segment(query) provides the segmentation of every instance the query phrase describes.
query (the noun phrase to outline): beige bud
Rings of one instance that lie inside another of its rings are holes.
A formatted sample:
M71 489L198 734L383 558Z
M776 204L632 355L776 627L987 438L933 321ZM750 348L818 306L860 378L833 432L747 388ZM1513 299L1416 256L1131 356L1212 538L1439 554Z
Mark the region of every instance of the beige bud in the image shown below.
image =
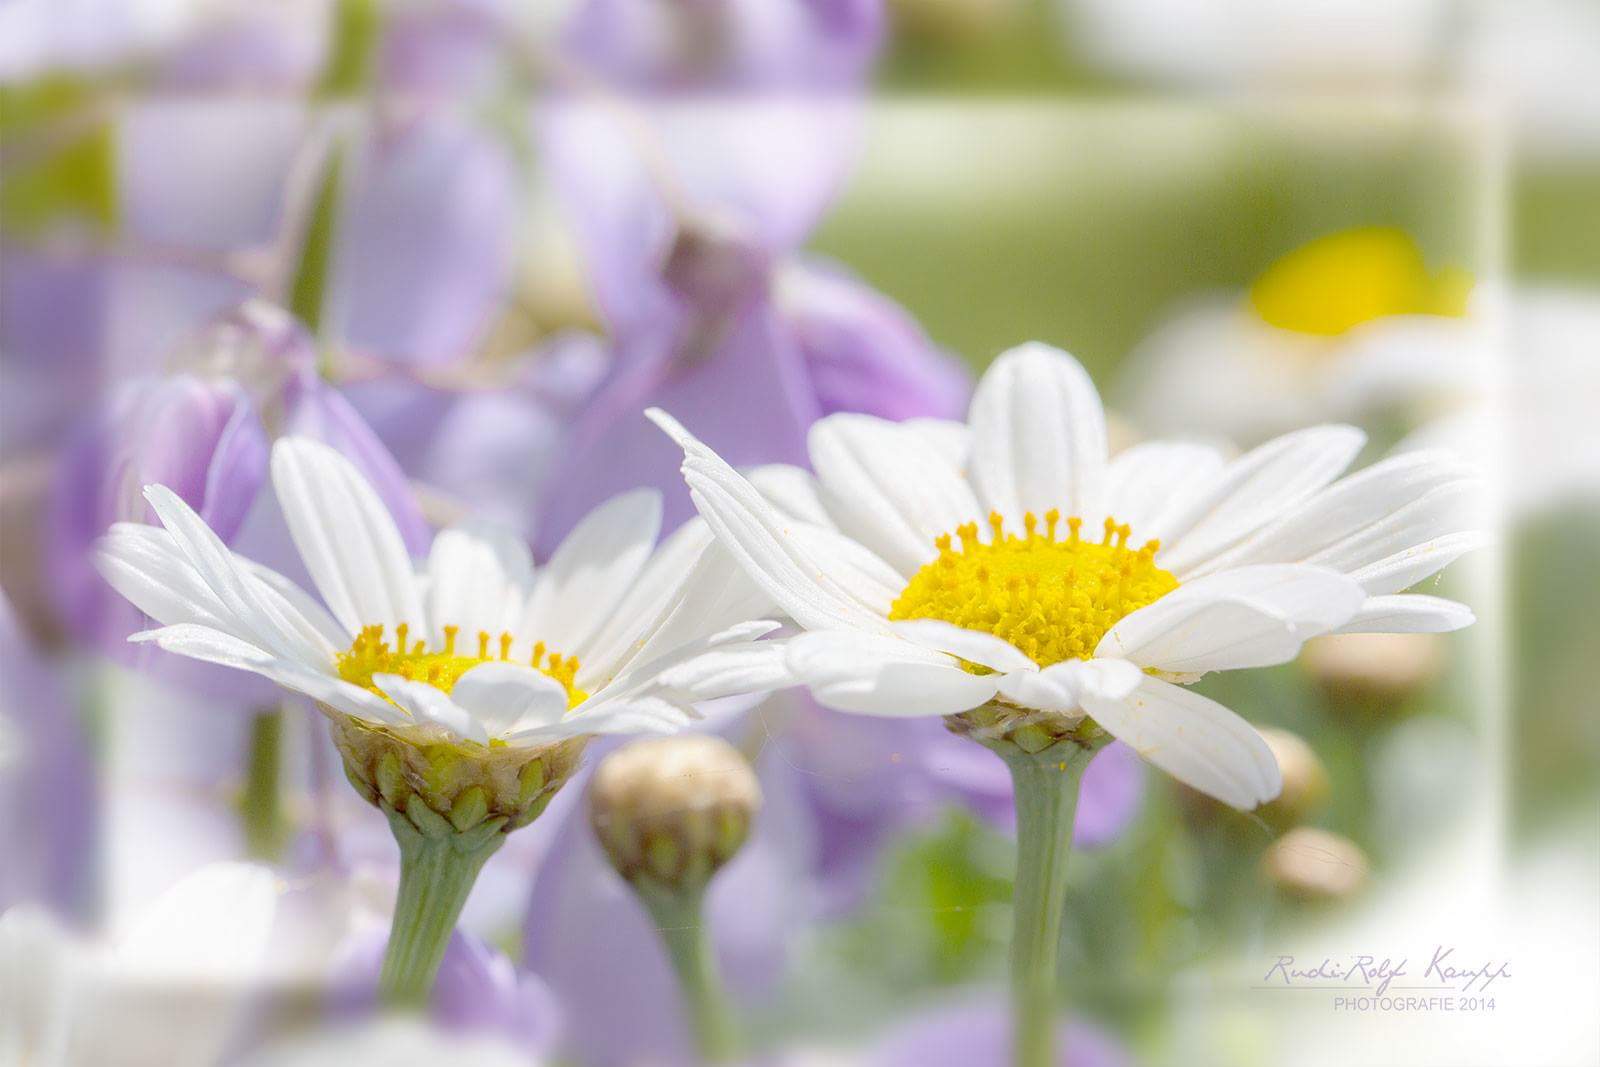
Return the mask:
M1306 900L1331 900L1345 898L1355 893L1365 884L1369 871L1368 861L1361 849L1348 839L1325 830L1311 827L1299 827L1288 832L1269 847L1262 859L1262 871L1266 878L1282 892Z
M466 832L490 820L501 820L506 832L522 827L538 816L578 767L588 737L581 736L534 747L490 746L444 742L424 743L326 709L330 720L332 736L343 760L346 777L363 798L383 810L404 815L424 834Z
M596 769L589 792L591 824L612 865L630 882L649 882L673 890L698 889L740 849L761 803L761 791L751 766L738 750L721 738L705 735L683 735L634 743L604 758Z
M1301 657L1301 665L1334 700L1349 703L1382 706L1392 705L1414 694L1438 678L1444 668L1445 650L1443 635L1418 633L1414 634L1343 634L1320 637L1307 643Z
M1323 807L1330 791L1330 779L1325 766L1310 745L1296 734L1276 728L1263 728L1259 732L1278 764L1284 784L1277 798L1257 810L1265 819L1281 827L1292 826L1305 820Z

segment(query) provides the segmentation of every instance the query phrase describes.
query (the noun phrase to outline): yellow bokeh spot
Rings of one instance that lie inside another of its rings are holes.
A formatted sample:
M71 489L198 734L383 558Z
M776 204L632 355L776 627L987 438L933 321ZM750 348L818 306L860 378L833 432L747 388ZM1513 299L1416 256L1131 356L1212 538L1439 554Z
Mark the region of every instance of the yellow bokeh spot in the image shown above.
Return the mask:
M1073 658L1090 659L1102 636L1120 619L1178 588L1178 580L1153 562L1160 543L1151 540L1138 549L1128 548L1129 528L1107 518L1099 543L1080 539L1081 519L1068 518L1066 539L1059 539L1060 515L1055 509L1045 514L1042 531L1034 513L1025 515L1023 534L1006 533L1001 515L990 515L991 538L981 542L976 524L968 524L937 539L938 557L920 568L891 607L891 620L939 619L966 629L990 633L1011 643L1042 667Z
M1390 227L1367 227L1342 231L1321 237L1286 254L1271 265L1250 288L1249 305L1262 320L1275 327L1318 336L1336 336L1362 324L1388 316L1417 314L1464 317L1474 280L1467 271L1452 266L1430 273L1418 245L1402 230Z
M464 654L458 647L460 635L458 626L443 626L444 647L430 650L422 639L411 641L407 624L399 624L392 644L385 636L385 626L365 626L347 651L337 654L337 667L340 678L389 699L372 681L375 674L391 674L430 684L448 694L462 675L482 663L507 661L515 638L508 632L495 637L483 630L476 635L476 655ZM568 693L568 708L575 707L589 696L574 683L579 664L577 657L564 657L558 653L547 654L543 642L534 645L529 665L560 683Z

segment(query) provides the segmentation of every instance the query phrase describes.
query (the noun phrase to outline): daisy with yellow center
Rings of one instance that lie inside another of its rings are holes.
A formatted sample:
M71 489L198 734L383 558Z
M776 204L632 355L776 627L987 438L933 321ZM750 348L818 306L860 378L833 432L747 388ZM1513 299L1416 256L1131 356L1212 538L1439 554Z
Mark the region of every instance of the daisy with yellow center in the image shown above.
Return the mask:
M809 440L815 479L791 470L780 481L769 468L751 483L661 412L651 415L686 449L685 476L702 516L753 578L806 632L788 641L787 667L822 703L841 710L890 716L975 714L989 730L981 739L1030 746L1110 733L1194 788L1246 810L1274 797L1279 783L1276 765L1255 731L1230 711L1181 687L1208 671L1285 663L1309 637L1337 630L1451 630L1472 620L1469 610L1445 600L1401 592L1482 541L1466 516L1479 491L1476 477L1450 456L1426 452L1402 455L1336 482L1365 440L1353 427L1320 426L1283 436L1231 461L1211 446L1174 442L1147 442L1108 459L1102 407L1086 373L1068 354L1033 343L999 357L976 390L969 425L885 421L858 415L833 415L814 426Z
M1477 489L1476 479L1450 456L1413 452L1336 481L1363 445L1363 434L1346 426L1319 426L1280 437L1234 460L1197 443L1148 443L1109 458L1103 411L1089 375L1065 352L1031 343L1000 356L978 384L967 425L834 414L813 426L808 443L815 479L795 470L762 469L747 480L663 412L650 414L685 449L684 475L701 516L752 578L804 632L787 640L786 668L823 704L847 712L896 717L934 715L1003 756L1011 770L1019 816L1013 952L1017 1063L1052 1064L1055 959L1078 783L1090 755L1114 736L1181 781L1236 808L1249 809L1278 795L1282 775L1269 747L1245 719L1183 686L1209 671L1286 663L1309 637L1336 631L1450 630L1472 621L1465 606L1403 591L1481 541L1462 514Z
M318 442L290 437L275 444L270 465L274 488L290 533L322 602L277 573L233 553L177 495L159 484L144 491L162 526L115 525L99 547L98 566L112 586L161 625L131 638L182 655L257 673L314 700L327 716L353 786L388 815L402 850L401 894L384 986L395 999L415 999L430 984L451 925L418 919L428 911L457 914L479 866L509 832L534 819L575 769L590 734L675 732L696 717L695 701L769 689L784 677L781 647L757 640L777 624L756 620L767 603L697 519L656 547L662 508L654 490L622 494L593 510L537 570L520 537L484 524L466 524L439 532L424 563L415 567L376 492L349 461Z
M1425 413L1479 393L1488 363L1488 339L1473 311L1481 302L1470 274L1455 264L1430 265L1412 236L1397 228L1376 226L1332 232L1291 250L1269 265L1244 293L1202 299L1161 325L1133 354L1124 372L1127 386L1123 409L1148 431L1215 434L1232 440L1255 441L1292 427L1331 418L1357 418L1374 411L1413 408Z

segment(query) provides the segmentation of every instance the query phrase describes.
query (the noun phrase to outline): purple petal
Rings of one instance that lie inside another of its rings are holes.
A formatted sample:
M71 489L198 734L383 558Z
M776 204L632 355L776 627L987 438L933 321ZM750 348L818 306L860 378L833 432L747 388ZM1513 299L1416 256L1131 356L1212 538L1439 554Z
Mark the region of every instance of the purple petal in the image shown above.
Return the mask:
M865 1059L869 1067L974 1067L978 1065L997 1065L1011 1062L1012 1048L1009 1014L1004 1004L979 1001L963 1005L946 1005L895 1027ZM1063 1067L1129 1067L1134 1062L1126 1049L1110 1034L1083 1021L1063 1020L1057 1029L1057 1062Z
M779 277L777 302L796 337L823 413L854 410L894 420L923 416L960 419L965 413L973 383L966 366L934 345L907 311L831 263L809 258L791 263Z
M8 600L0 592L0 676L5 677L6 699L0 713L0 807L15 816L8 833L6 862L0 865L0 912L22 900L42 902L67 914L82 914L89 906L96 858L95 827L98 792L89 746L63 685L22 633Z
M465 359L479 343L511 282L512 257L517 225L517 180L513 159L497 140L460 119L441 113L422 118L374 141L362 175L351 190L337 270L334 307L341 309L344 335L352 345L402 363L436 365Z

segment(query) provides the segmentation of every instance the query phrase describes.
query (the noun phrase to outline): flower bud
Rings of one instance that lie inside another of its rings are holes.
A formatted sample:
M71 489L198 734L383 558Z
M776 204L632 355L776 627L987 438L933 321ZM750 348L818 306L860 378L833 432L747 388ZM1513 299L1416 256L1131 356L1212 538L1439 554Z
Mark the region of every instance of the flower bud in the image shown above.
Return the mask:
M1331 698L1339 702L1385 707L1395 704L1414 694L1438 678L1444 666L1445 647L1441 635L1426 633L1408 634L1345 634L1320 637L1307 643L1301 658L1302 665Z
M589 795L591 824L612 865L631 883L650 883L681 892L697 890L742 847L761 802L760 786L747 760L729 743L711 735L686 735L635 743L604 758L595 772Z
M1347 838L1314 827L1299 827L1282 836L1268 848L1262 859L1262 874L1280 891L1303 900L1334 900L1348 897L1360 889L1367 879L1369 868L1365 853Z
M1276 798L1258 810L1263 817L1280 827L1292 826L1307 819L1325 804L1330 790L1330 780L1325 766L1310 745L1297 735L1280 729L1264 728L1258 731L1279 765L1283 783L1282 790Z
M449 742L421 743L335 712L328 712L333 740L342 757L346 775L354 788L370 803L387 812L403 814L424 834L465 833L491 820L501 819L505 833L533 822L578 767L587 737L571 738L536 747L464 745Z

